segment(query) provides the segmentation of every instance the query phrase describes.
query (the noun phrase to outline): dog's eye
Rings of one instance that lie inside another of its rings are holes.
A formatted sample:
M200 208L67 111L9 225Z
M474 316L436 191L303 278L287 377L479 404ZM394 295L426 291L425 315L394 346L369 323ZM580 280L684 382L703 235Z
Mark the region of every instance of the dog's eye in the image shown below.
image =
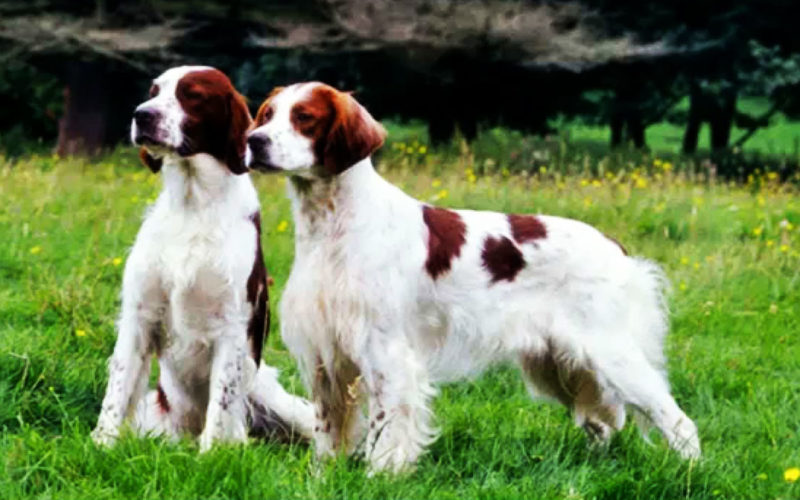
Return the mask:
M158 94L160 90L158 86L158 85L153 84L150 89L149 92L149 97L152 98L156 97Z
M295 118L298 122L302 123L306 123L312 120L314 116L310 114L302 111L299 111L295 113Z
M203 94L200 92L194 89L189 88L184 91L184 95L187 99L192 100L199 100L203 98Z
M264 111L261 118L260 122L263 124L269 122L273 116L274 112L272 108L271 107L267 107Z

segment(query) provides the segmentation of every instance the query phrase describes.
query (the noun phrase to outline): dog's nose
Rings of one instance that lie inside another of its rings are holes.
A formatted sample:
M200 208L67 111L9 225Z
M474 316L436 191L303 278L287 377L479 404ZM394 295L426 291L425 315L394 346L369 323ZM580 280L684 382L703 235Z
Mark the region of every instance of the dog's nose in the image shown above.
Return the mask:
M247 141L248 145L253 153L258 153L263 152L266 147L271 143L270 139L264 135L255 134L248 137Z
M134 119L138 127L142 127L153 124L157 119L159 117L159 113L157 111L150 108L145 108L141 109L137 109L134 113Z

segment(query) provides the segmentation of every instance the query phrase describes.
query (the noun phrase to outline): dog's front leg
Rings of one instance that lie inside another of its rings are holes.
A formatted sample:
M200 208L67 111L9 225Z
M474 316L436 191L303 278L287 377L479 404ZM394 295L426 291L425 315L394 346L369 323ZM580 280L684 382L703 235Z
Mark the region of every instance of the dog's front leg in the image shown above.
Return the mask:
M201 453L208 451L215 441L238 442L246 442L247 438L245 398L248 389L245 385L246 379L246 365L249 360L245 343L237 341L235 336L224 336L215 341L209 384L209 398L204 428L199 439Z
M113 354L109 361L108 367L109 377L106 391L96 426L92 433L92 438L97 444L110 445L114 443L119 434L120 427L126 417L132 415L147 386L149 370L148 358L151 351L153 333L159 323L147 313L140 300L123 297L123 309L119 325L119 331Z
M363 358L362 371L368 391L369 407L369 427L366 445L366 457L369 463L370 473L385 471L396 473L409 470L427 445L435 439L436 432L431 423L430 399L434 396L436 391L429 381L427 369L401 332L380 332L371 338Z

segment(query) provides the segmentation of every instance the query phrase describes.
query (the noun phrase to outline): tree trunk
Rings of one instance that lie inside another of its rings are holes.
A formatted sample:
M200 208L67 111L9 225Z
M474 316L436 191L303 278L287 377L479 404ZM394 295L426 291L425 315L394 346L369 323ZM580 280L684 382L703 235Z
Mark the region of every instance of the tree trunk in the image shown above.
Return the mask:
M96 154L106 142L106 124L107 114L108 88L105 68L101 64L94 62L75 62L67 69L66 80L66 86L64 90L64 114L59 123L59 133L56 151L61 155L71 155Z
M621 145L623 140L623 132L624 122L623 118L620 113L614 110L611 117L610 124L611 131L610 146L613 148L617 147Z
M645 128L641 117L641 113L637 110L631 110L627 118L627 135L629 140L632 141L635 147L640 149L645 147L646 143L645 138Z
M694 81L691 85L689 114L686 128L683 139L683 144L682 149L684 154L693 154L697 152L700 128L702 123L702 98L699 86Z
M728 148L734 116L736 108L736 95L735 91L728 91L723 94L721 103L718 103L714 110L714 114L711 118L710 122L711 132L711 147L714 152L726 150Z

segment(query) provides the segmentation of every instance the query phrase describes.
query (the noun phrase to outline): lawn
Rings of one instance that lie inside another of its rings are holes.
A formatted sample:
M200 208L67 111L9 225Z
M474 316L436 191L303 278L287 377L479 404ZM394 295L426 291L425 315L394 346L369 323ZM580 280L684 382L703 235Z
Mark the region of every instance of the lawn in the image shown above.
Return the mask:
M96 448L89 438L105 386L105 360L112 350L122 268L146 207L159 190L160 179L139 166L130 148L92 162L35 155L10 163L0 158L0 384L0 499L43 497L74 498L542 498L800 498L800 482L791 482L791 468L800 466L800 280L800 205L797 188L778 183L777 175L766 172L734 185L649 155L621 162L581 153L559 155L560 168L548 154L525 150L536 167L528 176L508 168L505 149L492 156L479 155L467 144L454 145L445 153L432 151L409 136L388 146L380 164L389 179L417 197L446 206L555 214L585 220L623 242L629 251L661 262L671 279L672 330L667 342L670 378L677 401L698 424L705 456L698 462L682 462L657 435L646 445L631 424L605 448L592 447L563 408L529 400L517 372L501 367L476 380L443 387L435 405L441 435L412 474L398 478L366 478L364 464L343 459L317 466L308 447L257 444L247 447L220 447L201 457L191 440L176 444L127 436L111 451ZM271 295L274 312L290 268L293 248L290 211L281 177L255 176L263 208L265 256L275 282ZM264 359L282 369L282 380L293 391L302 392L296 369L277 332L280 319L276 313Z

